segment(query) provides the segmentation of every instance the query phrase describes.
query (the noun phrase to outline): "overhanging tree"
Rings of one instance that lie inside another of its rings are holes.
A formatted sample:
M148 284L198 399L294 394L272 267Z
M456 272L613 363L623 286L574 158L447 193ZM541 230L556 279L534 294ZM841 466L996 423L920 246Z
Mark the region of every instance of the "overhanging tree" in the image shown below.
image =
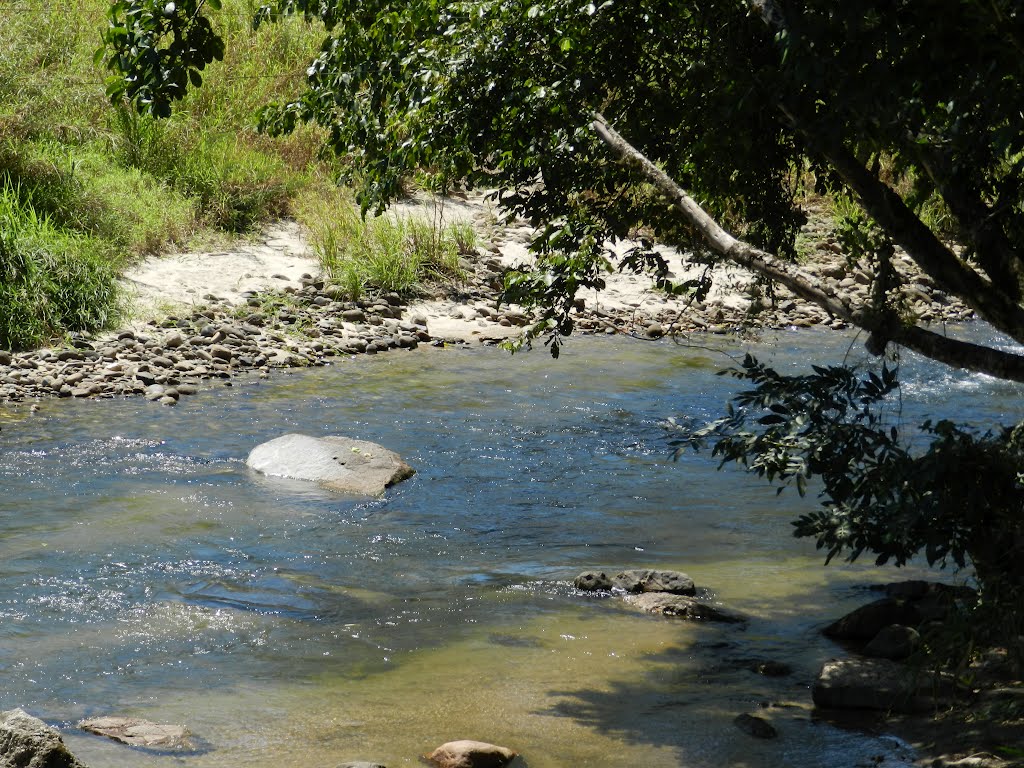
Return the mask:
M615 258L607 244L632 236L637 243L619 266L650 269L663 287L702 290L705 285L670 286L655 243L681 246L698 259L737 262L868 332L868 350L881 355L891 342L954 366L1024 382L1024 354L951 337L918 321L899 301L899 288L908 278L893 255L898 246L942 289L1017 342L1024 343L1024 184L1024 0L874 0L860 4L821 0L645 0L433 1L280 0L259 10L255 24L298 13L323 20L329 36L308 71L308 89L296 102L266 108L260 122L271 133L286 133L303 121L327 127L333 149L349 158L364 209L379 210L401 192L402 181L416 169L430 168L445 178L496 189L500 208L538 224L536 271L510 272L504 298L539 307L542 320L530 330L556 350L573 326L574 296L581 288L600 287ZM794 236L805 219L798 205L801 181L810 178L820 191L853 197L863 214L848 223L847 240L872 269L871 299L862 303L802 271L795 261ZM106 36L115 97L146 83L153 89L136 106L159 114L159 83L180 87L190 66L216 55L216 47L163 57L159 79L127 43L140 37L131 15L141 8L163 8L166 41L204 14L201 3L188 15L150 0L116 0ZM1024 552L1016 452L1005 453L1009 473L999 505L999 553L963 552L985 562L1005 563ZM823 440L831 427L879 430L854 407L817 422ZM786 388L769 376L761 395L746 400L746 407L782 407ZM778 424L746 421L719 427L719 437L769 434ZM800 530L851 553L883 546L869 537L863 546L806 526ZM734 459L756 461L764 444L745 437L732 445ZM883 524L885 505L874 504L874 518L846 513L837 527ZM822 471L796 443L788 456L801 461L800 477ZM938 206L946 213L943 231L928 225L923 211ZM919 537L912 549L939 560L941 553ZM788 403L787 430L807 402ZM150 48L169 51L174 46L152 33ZM941 428L934 444L966 433ZM954 515L954 498L934 509ZM896 482L882 472L864 482Z

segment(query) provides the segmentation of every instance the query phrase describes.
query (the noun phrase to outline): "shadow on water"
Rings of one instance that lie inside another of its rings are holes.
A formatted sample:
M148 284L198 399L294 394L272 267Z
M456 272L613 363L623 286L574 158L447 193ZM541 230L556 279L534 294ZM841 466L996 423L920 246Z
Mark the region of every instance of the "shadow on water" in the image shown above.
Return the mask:
M613 735L624 743L672 749L686 768L775 764L806 766L911 766L915 756L906 743L886 733L884 718L871 714L848 718L814 710L810 691L823 662L846 653L819 631L836 618L834 600L823 599L819 590L807 590L758 600L759 613L743 626L727 626L636 615L632 631L642 634L649 623L679 622L689 642L674 644L643 656L643 675L603 681L598 685L552 689L538 715L569 719L589 730ZM742 733L733 720L743 713L765 719L778 731L779 739L759 740ZM869 600L875 597L866 584L851 584L843 591ZM602 607L629 613L628 609L616 607L612 597Z

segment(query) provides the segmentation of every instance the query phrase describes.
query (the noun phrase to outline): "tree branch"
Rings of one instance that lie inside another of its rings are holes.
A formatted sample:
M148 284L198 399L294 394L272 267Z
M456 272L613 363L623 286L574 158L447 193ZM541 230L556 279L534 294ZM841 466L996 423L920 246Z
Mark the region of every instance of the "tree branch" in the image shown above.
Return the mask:
M874 311L866 305L853 306L849 301L820 286L815 279L796 267L729 234L679 185L640 151L615 131L600 114L594 113L592 125L597 134L619 160L633 166L666 197L687 222L699 231L712 249L726 259L782 284L795 294L818 305L831 314L871 333L868 350L880 355L887 341L891 340L923 355L954 367L962 368L1024 383L1024 356L998 350L950 338L917 326L904 326L892 317Z
M809 147L830 165L857 195L865 209L872 217L941 288L961 298L982 317L1017 341L1024 343L1024 310L999 289L957 258L906 205L900 196L877 178L837 141L827 139L803 127L794 115L786 112L794 126L803 136Z
M922 166L962 227L977 254L979 262L991 280L994 287L1000 289L1011 301L1020 302L1022 273L1021 256L1016 251L998 220L998 212L991 209L983 200L977 190L969 187L963 181L955 182L948 162L936 152L914 140L911 135L909 142L912 151L916 153Z

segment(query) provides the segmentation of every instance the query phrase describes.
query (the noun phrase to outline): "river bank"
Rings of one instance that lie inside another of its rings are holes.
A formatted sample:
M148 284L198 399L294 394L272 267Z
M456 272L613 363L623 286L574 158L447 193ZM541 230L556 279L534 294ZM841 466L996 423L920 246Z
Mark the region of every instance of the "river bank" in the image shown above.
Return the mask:
M525 243L531 233L523 224L494 228L480 204L450 205L455 214L476 218L486 239L474 257L464 260L465 280L432 287L428 296L409 303L395 294L373 296L359 302L344 301L338 290L318 277L315 262L299 228L288 222L277 223L254 242L217 252L184 254L144 263L129 276L136 290L136 320L121 330L96 339L76 338L64 346L13 355L0 353L0 402L20 411L40 407L47 398L102 399L139 396L171 406L204 388L228 384L241 375L271 377L275 369L321 366L362 355L396 354L425 345L492 345L520 332L531 319L520 307L495 307L498 283L502 270L527 258ZM751 277L739 270L721 270L706 301L696 306L649 291L645 279L629 275L610 275L608 292L586 296L580 329L583 334L631 335L639 339L655 339L671 333L701 343L705 334L750 333L770 328L843 328L817 309L780 293L773 304L757 294ZM896 724L928 759L951 754L960 757L1002 743L971 724L976 712L947 713L940 721L905 720ZM845 290L864 290L866 274L848 266L825 228L806 240L815 255L805 266ZM970 313L935 294L925 294L923 282L916 306L939 319L960 320ZM681 259L672 264L677 279L687 274ZM879 720L871 726L888 733L889 723Z
M142 396L170 405L210 382L249 372L267 376L272 369L328 364L337 357L417 348L421 344L496 344L521 333L535 319L520 307L496 304L505 270L531 261L527 246L534 231L521 221L500 225L482 195L468 200L446 200L440 216L472 222L482 241L475 253L461 260L463 279L426 286L418 298L383 293L356 301L346 301L342 290L323 280L304 233L296 223L285 221L268 226L256 240L216 251L185 253L145 260L125 277L132 303L131 320L120 330L94 338L72 337L64 345L14 354L0 350L0 405L33 402L54 397L91 398ZM826 327L842 331L847 324L780 288L771 297L753 275L737 267L692 265L679 252L664 250L674 281L684 281L710 270L713 286L702 302L654 290L648 277L616 272L608 274L606 290L581 294L577 330L583 334L623 334L642 339L752 333L767 329ZM836 291L863 297L870 287L870 274L843 256L827 219L818 215L802 235L803 268ZM910 283L903 299L924 320L959 323L973 315L920 276ZM403 205L399 214L439 217L436 200Z

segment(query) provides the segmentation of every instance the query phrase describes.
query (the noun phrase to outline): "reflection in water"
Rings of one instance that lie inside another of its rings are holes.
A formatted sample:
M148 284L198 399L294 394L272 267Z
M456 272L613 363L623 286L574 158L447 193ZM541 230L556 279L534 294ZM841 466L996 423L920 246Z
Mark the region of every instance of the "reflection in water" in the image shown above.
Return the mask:
M817 632L823 622L866 598L861 584L905 576L862 566L822 566L812 544L789 536L794 511L812 501L769 493L759 484L701 454L670 462L660 422L671 415L713 418L736 383L713 375L728 359L675 346L591 339L575 342L557 363L541 352L510 357L496 350L427 350L340 362L332 367L210 389L170 410L138 401L46 403L41 416L6 423L0 444L0 668L3 709L19 705L58 724L108 712L188 724L210 749L188 757L144 754L73 732L68 741L87 763L100 766L305 766L368 758L399 767L450 738L477 738L517 747L531 766L810 766L866 764L878 754L902 765L898 743L845 733L810 718L808 687L821 661L835 651ZM381 443L401 453L419 473L380 499L361 501L252 475L243 462L252 446L288 431L344 434ZM569 582L583 568L663 567L687 570L715 599L755 617L747 629L684 624L633 614L613 600L576 595ZM1013 415L1017 391L962 377L936 392L932 375L910 368L903 409L910 422L936 406L982 422ZM756 743L731 724L741 711L770 716L782 738ZM819 357L840 360L849 344L836 335L801 334ZM772 679L752 671L763 660L788 663L793 674ZM805 353L764 348L784 366L802 364ZM951 405L948 393L968 393Z

